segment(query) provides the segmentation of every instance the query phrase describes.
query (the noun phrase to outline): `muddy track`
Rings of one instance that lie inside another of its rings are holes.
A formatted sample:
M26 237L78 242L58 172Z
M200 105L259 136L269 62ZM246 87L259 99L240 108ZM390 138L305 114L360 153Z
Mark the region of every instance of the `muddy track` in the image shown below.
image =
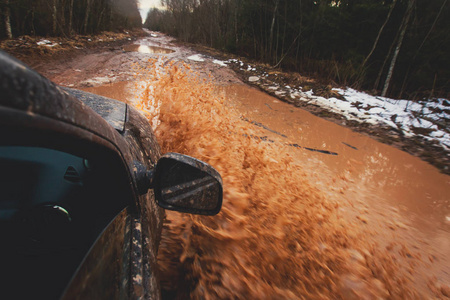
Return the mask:
M138 33L114 42L98 43L82 49L74 49L41 55L31 49L20 49L11 53L45 76L64 86L79 88L89 87L119 81L125 81L133 79L133 66L139 61L122 49L128 45L134 44L143 35ZM234 73L230 75L230 71L215 67L214 64L207 64L206 68L199 68L198 73L207 79L209 73L213 74L215 82L220 84L245 83L255 87L268 94L292 105L303 109L317 116L371 137L378 141L397 148L410 154L416 156L438 168L442 173L450 175L450 153L439 145L420 137L405 137L400 130L388 126L367 124L345 119L342 115L330 111L316 105L301 101L294 102L287 96L282 95L268 88L260 82L251 82L247 79L255 73L239 69L237 64L229 64ZM298 74L283 72L279 69L275 70L266 65L240 57L240 59L256 66L259 72L263 71L274 72L279 75L268 79L283 85L299 84L299 80L316 91L318 96L328 97L337 95L331 91L332 86L324 83L303 77ZM172 39L164 39L154 43L159 46L175 45L182 48L186 51L193 49L192 53L201 53L205 56L226 59L231 56L217 50L197 45L178 42ZM176 56L170 60L176 61L181 58Z

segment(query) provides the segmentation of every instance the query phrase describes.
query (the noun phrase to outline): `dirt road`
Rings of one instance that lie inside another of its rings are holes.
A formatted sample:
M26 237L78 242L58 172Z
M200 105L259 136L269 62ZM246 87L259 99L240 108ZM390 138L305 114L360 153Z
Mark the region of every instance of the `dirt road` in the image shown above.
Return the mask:
M199 56L194 50L178 45L170 38L158 33L149 33L148 37L135 42L136 46L75 54L54 61L36 62L33 67L58 84L83 89L121 100L148 110L156 132L164 150L184 152L208 161L219 170L224 178L225 190L224 211L216 218L187 217L169 213L160 255L164 286L168 294L188 293L195 298L327 298L364 299L387 298L448 298L450 279L450 176L439 173L437 169L413 156L315 116L243 84L236 74L221 61L205 55Z

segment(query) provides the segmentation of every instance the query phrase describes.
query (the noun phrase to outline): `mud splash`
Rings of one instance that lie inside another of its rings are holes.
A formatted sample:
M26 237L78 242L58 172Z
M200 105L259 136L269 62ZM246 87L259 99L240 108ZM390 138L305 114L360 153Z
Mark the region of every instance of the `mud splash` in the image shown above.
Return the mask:
M188 74L188 66L178 67L168 64L163 71L152 68L149 73L139 107L145 112L152 123L163 152L174 151L194 156L211 164L221 173L224 181L224 205L221 213L214 217L191 216L168 212L158 259L163 277L162 283L167 297L203 299L229 298L267 299L306 298L310 299L411 298L419 297L407 272L398 265L394 256L367 237L367 232L356 223L347 221L347 202L336 198L330 198L311 183L311 179L302 169L301 163L290 154L291 149L286 145L271 143L253 137L262 134L253 125L243 120L241 115L225 104L225 100L217 94L212 84L196 79L195 74Z

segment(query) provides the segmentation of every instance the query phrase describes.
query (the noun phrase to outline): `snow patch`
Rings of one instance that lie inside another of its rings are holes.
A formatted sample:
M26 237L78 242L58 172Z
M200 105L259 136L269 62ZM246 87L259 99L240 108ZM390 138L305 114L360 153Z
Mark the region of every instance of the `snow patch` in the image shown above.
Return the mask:
M226 67L228 65L223 61L214 59L213 62L214 64L218 64L218 65Z
M58 45L58 43L54 43L49 40L45 39L40 39L42 40L39 40L36 44L40 46L53 47Z
M303 94L307 96L308 100L312 103L320 106L332 112L343 115L346 119L373 124L383 124L401 131L406 137L420 136L424 138L438 141L445 148L450 149L450 133L446 130L441 130L433 121L449 119L444 103L441 99L433 99L416 102L409 100L397 100L384 97L370 95L350 88L342 89L332 89L341 95L345 100L334 98L327 99L322 97L314 96L313 91L311 90Z
M204 60L200 54L194 54L196 55L192 55L187 58L187 59L199 62L203 62Z
M260 78L256 76L250 76L248 79L249 82L254 82L259 81Z

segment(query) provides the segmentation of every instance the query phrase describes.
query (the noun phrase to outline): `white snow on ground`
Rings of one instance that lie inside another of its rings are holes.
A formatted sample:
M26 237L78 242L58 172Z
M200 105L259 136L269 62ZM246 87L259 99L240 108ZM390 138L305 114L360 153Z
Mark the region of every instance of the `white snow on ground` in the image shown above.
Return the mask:
M277 96L282 96L286 91L291 99L296 99L320 106L332 112L343 115L347 120L354 120L363 123L386 125L401 131L405 136L412 137L417 135L429 140L433 140L439 142L446 150L450 150L450 132L449 128L445 128L446 121L450 119L450 101L447 99L428 99L420 101L402 100L397 100L378 96L374 96L349 88L333 90L342 95L345 100L315 96L313 90L303 92L301 86L295 87L287 86L283 88L277 84L272 82L268 89L273 90ZM227 63L237 63L242 71L256 71L254 67L243 62L237 59L229 59ZM262 76L267 78L267 73L263 72Z
M219 64L218 65L226 67L228 65L223 61L214 59L212 62L215 64Z
M37 42L37 45L49 47L53 47L57 45L58 45L58 43L54 43L50 41L45 39L42 39Z
M204 61L204 57L203 59L202 56L198 54L194 54L196 55L192 55L188 57L187 58L187 59L199 62L203 62Z
M43 39L39 41L38 40L37 45L43 45L52 44L52 42L48 40Z
M450 119L450 107L444 105L445 99L437 99L415 102L408 100L396 100L388 98L370 95L350 88L344 89L333 89L345 98L345 100L333 98L326 99L326 98L314 96L311 90L308 94L310 102L327 108L332 111L344 115L347 119L374 124L385 124L400 130L407 136L413 136L420 133L415 133L413 130L430 132L427 134L420 134L425 138L431 140L437 140L443 146L450 150L450 133L443 128L439 128L437 123L446 119Z

